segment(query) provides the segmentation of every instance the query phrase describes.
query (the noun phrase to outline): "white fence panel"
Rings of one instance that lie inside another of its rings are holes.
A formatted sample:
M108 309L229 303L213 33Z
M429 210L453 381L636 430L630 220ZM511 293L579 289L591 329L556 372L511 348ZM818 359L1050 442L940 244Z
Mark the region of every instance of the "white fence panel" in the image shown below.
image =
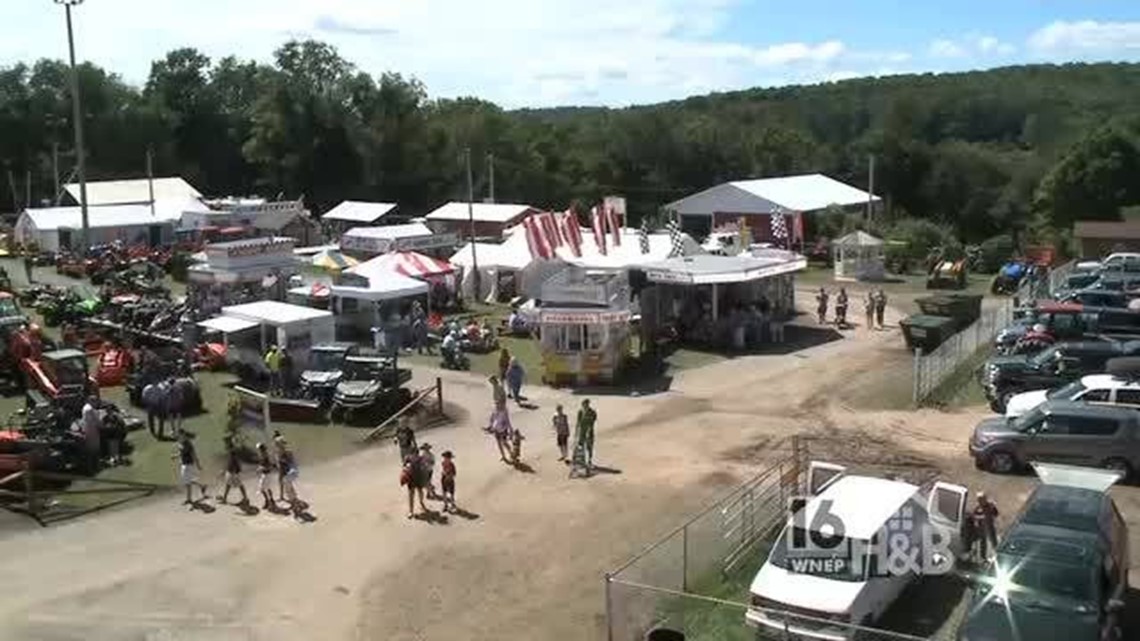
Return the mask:
M1013 300L1002 300L997 307L983 310L979 318L972 324L951 337L929 354L923 354L916 349L914 361L914 378L913 399L916 404L920 404L941 384L976 353L978 349L991 342L998 332L1012 321L1014 308Z

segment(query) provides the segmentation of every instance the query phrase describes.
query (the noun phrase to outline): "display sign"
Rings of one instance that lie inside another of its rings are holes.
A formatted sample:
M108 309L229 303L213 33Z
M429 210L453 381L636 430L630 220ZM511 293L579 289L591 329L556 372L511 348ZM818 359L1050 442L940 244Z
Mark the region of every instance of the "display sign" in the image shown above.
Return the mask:
M581 304L590 304L603 306L608 304L607 290L604 285L588 283L559 283L555 284L544 284L542 288L542 299L547 302L566 304L570 303Z
M626 207L626 198L619 196L608 196L603 199L603 203L606 208L611 209L621 216L623 217L627 214Z
M631 318L631 313L627 310L615 311L544 311L540 313L540 322L550 324L596 324L628 322Z
M691 277L685 273L666 270L651 270L645 272L647 280L651 282L673 284L690 284L692 281Z
M450 233L432 234L395 238L388 238L346 234L341 237L340 246L342 250L373 254L383 254L392 251L414 251L455 246L458 236L454 232Z

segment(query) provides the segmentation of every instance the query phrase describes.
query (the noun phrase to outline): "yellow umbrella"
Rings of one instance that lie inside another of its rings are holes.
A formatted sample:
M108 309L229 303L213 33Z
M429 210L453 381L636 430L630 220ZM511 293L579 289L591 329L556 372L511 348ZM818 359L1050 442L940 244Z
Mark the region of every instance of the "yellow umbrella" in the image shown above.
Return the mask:
M312 264L330 271L338 271L359 265L359 261L351 257L335 251L324 251L313 257Z

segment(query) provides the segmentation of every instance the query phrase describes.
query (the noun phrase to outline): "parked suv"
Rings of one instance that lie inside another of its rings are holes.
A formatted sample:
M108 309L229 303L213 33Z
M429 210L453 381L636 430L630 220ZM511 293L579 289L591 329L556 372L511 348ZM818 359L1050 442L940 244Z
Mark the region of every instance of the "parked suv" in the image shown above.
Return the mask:
M998 417L983 420L975 429L969 444L969 451L978 467L1000 473L1009 473L1036 461L1076 464L1120 470L1126 476L1140 468L1140 412L1127 408L1060 401L1047 401L1023 416L1013 419Z
M1085 375L1104 372L1108 360L1120 357L1140 355L1140 341L1117 342L1111 341L1082 341L1061 343L1045 349L1033 355L1006 355L990 357L979 373L980 382L994 412L1004 413L1009 402L1014 395L1027 391L1058 387Z
M1049 390L1042 389L1016 394L1007 403L1005 413L1006 418L1016 418L1027 413L1048 400L1066 401L1114 405L1140 410L1140 380L1133 378L1123 378L1109 374L1098 374L1085 376L1066 385Z
M1120 477L1117 472L1060 465L1035 465L1041 483L1030 496L996 550L996 557L973 587L968 615L958 632L959 641L1015 641L1045 639L1072 641L1114 641L1122 638L1121 622L1128 586L1129 556L1127 527L1107 491Z
M1045 325L1049 332L1059 340L1079 339L1088 335L1105 335L1123 338L1140 337L1140 312L1114 307L1096 307L1073 303L1047 301L1039 301L1012 324L999 332L995 338L995 348L1000 352L1007 352L1036 324Z
M793 505L788 522L771 549L769 557L750 584L751 606L746 613L746 624L804 639L838 640L853 638L852 624L868 626L878 619L919 573L911 566L893 572L889 558L884 562L878 553L886 543L897 545L898 524L906 522L907 551L920 550L926 544L923 536L935 532L948 543L950 552L956 556L963 552L960 535L968 501L968 489L938 481L927 494L915 485L896 480L846 474L843 467L814 461L808 468L808 492L812 496L800 505ZM934 563L948 563L951 559L929 555ZM827 545L809 543L827 538Z

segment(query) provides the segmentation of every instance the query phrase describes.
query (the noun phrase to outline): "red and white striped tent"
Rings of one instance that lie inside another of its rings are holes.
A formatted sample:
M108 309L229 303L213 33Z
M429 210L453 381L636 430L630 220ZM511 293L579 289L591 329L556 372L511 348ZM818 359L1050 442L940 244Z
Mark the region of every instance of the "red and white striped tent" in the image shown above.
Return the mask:
M433 282L441 281L450 282L449 276L453 274L455 269L450 263L411 251L398 251L380 255L347 270L346 272L370 278L381 278L385 275L393 272L410 277Z

